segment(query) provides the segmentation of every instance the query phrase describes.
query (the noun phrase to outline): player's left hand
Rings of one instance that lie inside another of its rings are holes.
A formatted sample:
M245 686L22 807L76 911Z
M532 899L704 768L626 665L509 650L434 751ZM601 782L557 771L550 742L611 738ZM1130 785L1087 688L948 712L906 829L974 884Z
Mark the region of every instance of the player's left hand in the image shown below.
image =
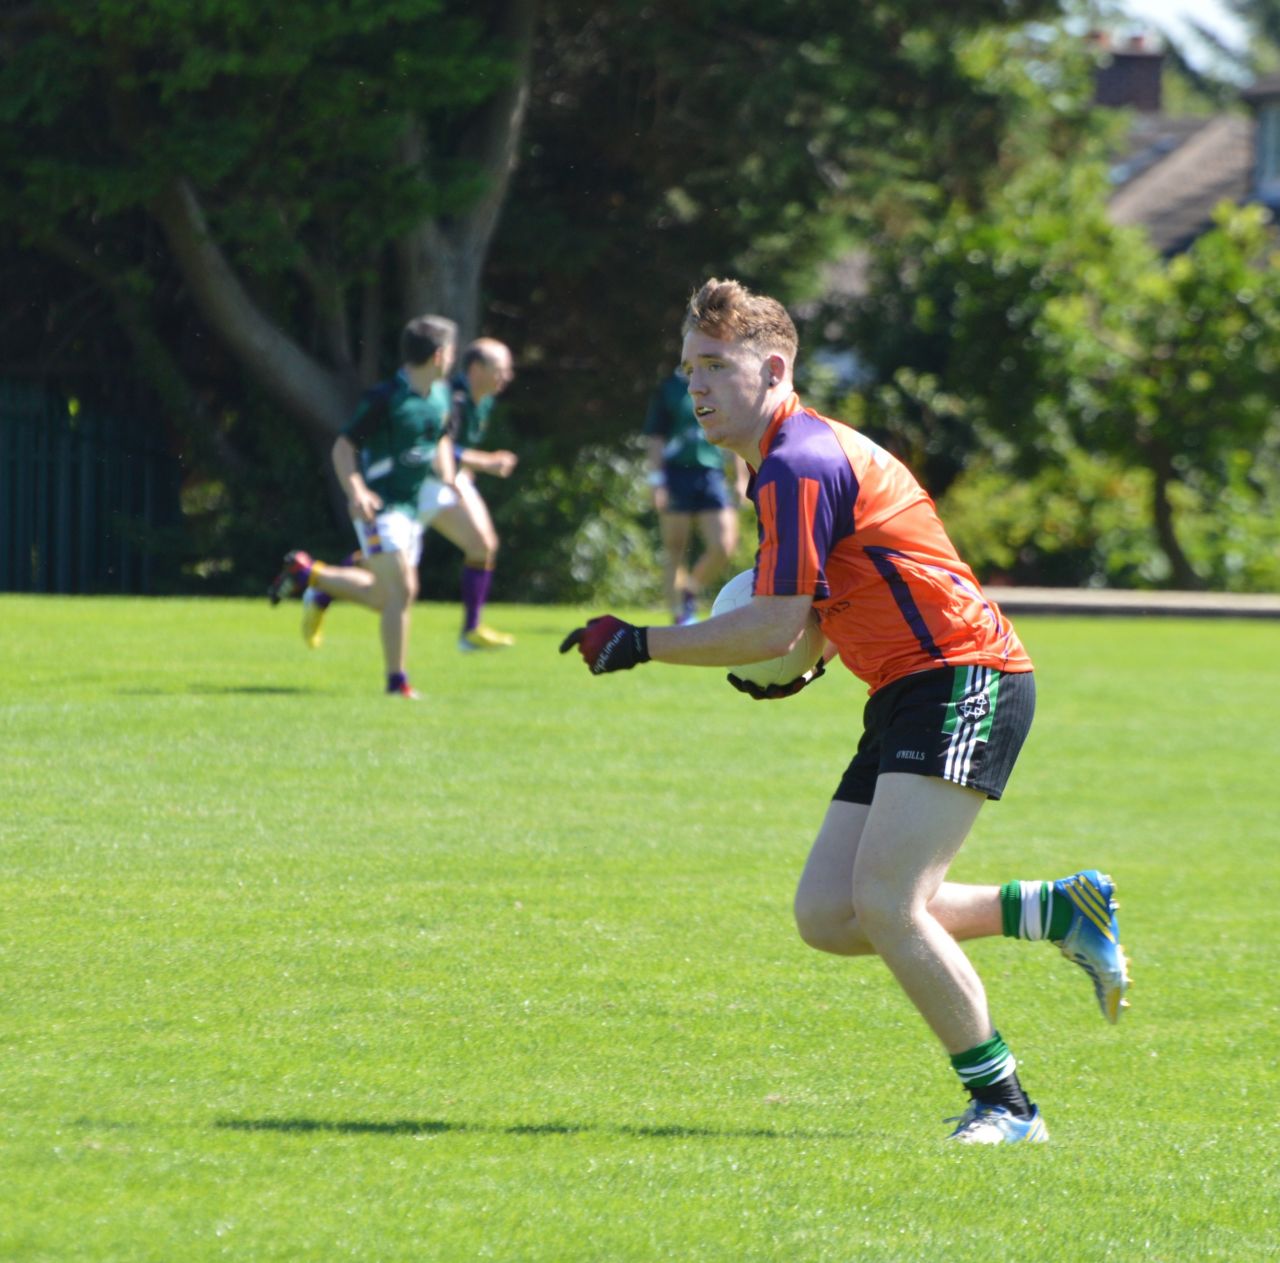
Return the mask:
M825 673L825 662L820 659L813 668L786 684L773 684L766 686L761 686L751 681L743 679L730 673L726 678L733 687L756 700L776 700L793 696Z
M593 675L628 669L650 660L647 639L647 628L633 625L610 615L590 619L587 624L574 630L561 643L559 651L563 654L576 645Z

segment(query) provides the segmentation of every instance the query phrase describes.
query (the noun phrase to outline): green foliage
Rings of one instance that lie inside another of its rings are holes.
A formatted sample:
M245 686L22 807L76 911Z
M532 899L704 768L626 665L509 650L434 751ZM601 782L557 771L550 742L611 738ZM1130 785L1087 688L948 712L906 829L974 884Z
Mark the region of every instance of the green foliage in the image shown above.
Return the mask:
M1168 579L1168 568L1151 526L1151 476L1112 459L1071 449L1062 464L1049 465L1026 477L995 465L990 458L978 458L957 477L938 507L958 550L984 581L1071 587L1154 587Z
M730 0L697 6L630 0L624 4L549 7L541 32L528 135L529 152L511 192L520 213L506 216L495 243L489 290L522 317L513 330L541 364L574 366L540 382L531 423L551 425L573 445L634 433L650 383L676 355L680 312L691 288L710 274L735 274L786 300L814 297L819 266L883 224L909 221L954 199L983 202L1009 136L1023 125L1021 98L969 51L973 32L1053 14L1055 4L836 5L827 0L802 0L782 6Z
M525 459L516 476L521 479L518 497L509 502L510 529L503 529L508 515L498 511L495 521L504 537L500 578L520 592L521 600L653 604L661 598L661 567L654 520L647 493L643 443L635 439L616 445L583 447L571 463L557 463L548 452Z
M152 0L86 6L71 0L44 0L38 37L21 40L0 69L0 116L10 125L0 155L6 190L0 214L36 244L53 231L74 231L110 243L114 216L146 205L175 175L189 179L206 197L219 242L237 265L262 277L288 272L310 251L340 281L367 267L369 253L427 214L457 210L474 191L442 145L438 162L415 174L394 159L411 113L445 119L488 95L509 69L477 18L447 13L439 0L403 0L390 4L300 3L296 0L205 0L195 5Z
M939 494L982 451L1021 485L1058 486L1064 472L1089 470L1087 456L1109 458L1112 468L1148 472L1150 520L1162 558L1134 562L1134 547L1122 546L1114 563L1095 556L1110 529L1089 530L1075 540L1080 562L1066 568L1090 582L1117 581L1125 574L1174 586L1261 583L1272 543L1264 531L1202 529L1192 520L1232 485L1231 521L1268 512L1274 493L1237 473L1280 429L1280 273L1263 208L1220 208L1215 226L1182 255L1161 260L1136 231L1112 228L1105 215L1105 187L1098 163L1030 162L984 210L952 206L935 229L926 225L886 247L873 264L873 298L854 319L854 336L876 373L861 409L865 425L885 433ZM1021 555L1044 541L1047 576L1064 560L1055 525L1017 530ZM1088 503L1093 481L1086 477L1079 496Z
M1180 537L1193 567L1210 588L1227 591L1256 592L1280 592L1280 427L1273 427L1257 451L1236 450L1225 460L1225 468L1210 479L1191 475L1175 488Z
M571 594L595 583L622 592L649 527L623 523L612 497L601 527L585 526L599 506L568 488L583 466L636 431L652 378L674 355L676 315L688 288L705 272L734 270L789 298L814 289L816 267L872 224L909 217L956 196L980 201L1021 107L995 56L969 41L974 31L1052 15L1053 0L964 0L948 5L842 6L829 1L716 0L693 10L669 0L543 6L536 41L527 146L486 280L490 332L509 339L524 362L543 365L518 403L522 452L548 481L525 481L534 528L568 532L542 540L507 530L507 553L529 552L527 596L545 598L551 561L565 564ZM462 225L485 188L469 138L477 109L509 81L520 55L495 35L510 4L436 0L305 4L298 0L117 0L102 4L41 0L5 23L0 82L0 231L88 273L95 286L131 295L130 320L152 326L151 353L143 365L137 327L125 353L148 388L167 381L158 412L183 413L180 429L205 433L196 479L228 487L224 515L209 563L234 578L249 563L236 539L301 502L289 477L270 488L274 427L297 419L268 417L243 390L244 367L214 347L152 219L156 197L178 177L196 189L213 237L261 311L346 388L388 349L358 343L400 323L399 248L410 228ZM240 469L223 465L220 442L242 448ZM62 330L30 338L35 360ZM239 417L230 432L216 418Z
M1079 40L1053 28L1053 0L837 5L831 0L714 0L694 10L670 0L552 3L539 10L523 157L485 276L486 331L509 340L530 372L508 405L529 476L496 493L507 551L499 591L541 600L603 590L641 594L653 533L624 471L605 474L636 430L654 374L671 363L682 300L707 273L736 273L787 300L813 300L824 263L858 246L869 261L872 298L854 312L820 308L809 329L861 352L876 381L846 414L898 449L940 495L980 453L1024 484L1055 463L1083 469L1079 452L1149 471L1151 513L1167 582L1267 583L1269 536L1249 523L1274 503L1269 481L1241 471L1275 439L1277 270L1255 213L1229 215L1184 258L1167 264L1106 220L1101 148L1114 121L1089 111L1089 60ZM284 436L298 418L259 406L240 362L212 340L152 218L158 193L180 177L196 188L215 240L261 310L344 389L391 356L385 332L400 323L401 250L411 229L462 225L488 187L472 139L478 110L516 75L521 51L500 41L504 2L238 0L40 0L0 19L0 268L21 278L0 313L21 362L109 364L162 427L179 433L195 482L226 487L221 513L195 541L228 586L258 587L253 532L325 538L346 529L327 506L325 454ZM1090 530L1051 555L1071 573L1158 576L1161 566L1137 543L1100 567ZM84 310L84 277L112 303Z
M380 694L376 622L362 610L334 608L320 652L302 647L294 608L249 601L0 599L0 754L9 773L0 789L0 942L6 973L0 1076L16 1085L0 1118L6 1184L0 1256L14 1260L408 1260L543 1263L992 1263L1225 1263L1274 1257L1276 1153L1274 768L1280 758L1274 625L1239 621L1019 619L1041 686L1036 724L1004 802L986 807L954 870L962 882L1057 876L1097 862L1116 875L1134 973L1133 1006L1116 1029L1101 1022L1087 978L1048 945L993 939L967 944L1053 1139L1029 1152L955 1152L940 1139L964 1101L943 1054L879 961L827 958L801 945L789 914L793 882L856 733L862 690L839 669L792 701L760 706L731 691L717 671L653 666L599 680L555 647L583 610L508 607L494 613L520 640L504 655L457 655L455 608L418 605L411 648L426 699L415 708ZM1230 863L1206 863L1205 839L1230 838ZM762 791L762 750L786 792Z

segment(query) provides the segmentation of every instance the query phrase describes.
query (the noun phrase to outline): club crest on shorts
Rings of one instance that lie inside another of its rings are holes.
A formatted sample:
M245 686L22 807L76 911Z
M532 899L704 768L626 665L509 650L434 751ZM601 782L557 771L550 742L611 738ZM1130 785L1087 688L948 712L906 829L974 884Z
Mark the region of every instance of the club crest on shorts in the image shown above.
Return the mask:
M969 722L974 722L985 718L991 710L989 698L985 692L971 695L964 698L959 702L957 709L961 718Z

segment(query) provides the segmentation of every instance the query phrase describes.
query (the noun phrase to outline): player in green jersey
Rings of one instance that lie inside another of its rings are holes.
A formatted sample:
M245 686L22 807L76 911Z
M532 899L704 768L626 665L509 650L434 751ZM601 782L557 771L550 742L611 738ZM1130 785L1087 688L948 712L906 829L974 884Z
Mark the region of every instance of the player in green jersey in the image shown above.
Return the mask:
M463 621L458 644L462 651L504 648L514 643L514 637L485 625L481 616L488 596L500 541L487 506L474 481L476 472L506 478L513 472L519 459L512 451L481 449L496 398L514 377L511 349L496 339L481 336L468 345L461 356L460 370L450 383L450 432L456 457L457 473L455 487L444 494L438 484L424 484L420 503L425 521L463 552L462 577Z
M695 622L698 596L717 578L738 545L737 503L745 494L746 468L738 457L728 458L707 440L695 416L686 379L676 372L663 381L653 394L642 430L648 441L648 480L659 519L664 561L664 593L675 623ZM696 526L704 549L690 567L685 562ZM726 478L726 466L733 471L732 486Z
M421 553L423 525L419 518L419 492L434 469L444 490L452 492L455 470L448 426L448 397L434 389L449 373L456 344L456 324L444 317L425 315L408 322L401 336L402 365L396 375L364 394L350 423L334 442L332 463L346 495L361 554L361 565L328 566L298 549L286 555L284 568L268 589L272 603L313 590L332 598L350 599L379 612L388 693L416 700L418 695L408 682L406 666L410 611L418 589L417 568Z

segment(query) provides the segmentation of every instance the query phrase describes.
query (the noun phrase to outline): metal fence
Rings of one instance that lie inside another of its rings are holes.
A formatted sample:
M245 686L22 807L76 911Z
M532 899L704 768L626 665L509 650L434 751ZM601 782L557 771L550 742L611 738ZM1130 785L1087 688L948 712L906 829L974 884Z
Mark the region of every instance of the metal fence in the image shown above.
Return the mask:
M178 463L158 446L152 431L137 421L82 410L72 401L36 385L0 381L0 591L92 594L151 592L157 576L158 532L176 522L179 480Z

